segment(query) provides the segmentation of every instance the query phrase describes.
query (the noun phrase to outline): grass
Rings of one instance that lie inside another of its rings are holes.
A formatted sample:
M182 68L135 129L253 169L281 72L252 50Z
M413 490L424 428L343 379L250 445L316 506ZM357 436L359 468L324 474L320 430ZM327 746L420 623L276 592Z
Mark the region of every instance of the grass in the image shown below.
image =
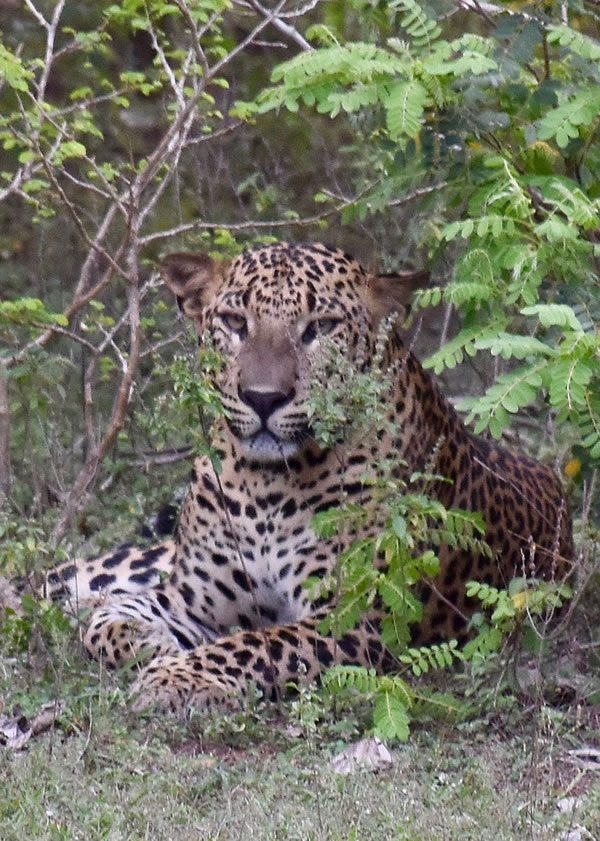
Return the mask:
M491 662L480 671L443 673L440 687L467 699L463 718L416 718L408 744L391 745L392 768L376 773L365 769L344 777L331 770L330 758L365 735L371 721L369 704L330 702L307 690L278 707L257 703L247 712L218 717L194 715L185 721L159 714L133 714L126 705L128 677L106 673L84 656L70 623L58 608L25 600L25 613L0 616L0 715L10 715L14 707L31 719L47 702L59 699L65 703L57 727L31 739L19 753L0 746L0 841L231 841L235 839L265 841L385 841L600 841L600 696L597 642L576 648L577 633L570 630L551 669L563 681L557 696L571 688L571 704L548 705L539 692L530 694L499 680ZM592 640L598 636L597 587L580 614ZM573 752L592 748L588 757Z
M600 711L567 708L563 711L534 704L527 708L508 695L464 721L425 721L415 724L409 743L392 747L393 767L376 774L365 769L344 777L331 770L330 758L363 733L366 721L359 706L336 711L309 693L278 708L260 704L247 713L218 717L194 716L185 722L155 714L135 715L126 708L126 693L113 676L99 675L97 665L81 659L68 639L53 654L61 669L48 668L47 654L26 662L24 657L3 658L0 674L0 695L7 705L18 700L29 714L54 695L69 700L57 728L31 740L21 753L0 748L0 836L3 841L82 839L91 841L227 841L231 839L334 841L398 839L404 841L600 840L600 768L586 767L569 751L600 742Z

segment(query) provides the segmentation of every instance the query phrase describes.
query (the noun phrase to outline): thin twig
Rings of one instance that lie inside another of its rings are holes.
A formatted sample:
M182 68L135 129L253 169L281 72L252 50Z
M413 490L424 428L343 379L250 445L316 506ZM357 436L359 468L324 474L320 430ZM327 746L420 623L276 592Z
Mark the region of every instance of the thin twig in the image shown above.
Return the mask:
M8 392L8 380L7 371L4 365L0 363L0 510L4 502L9 496L11 484L10 437L11 427Z
M304 51L314 51L312 45L298 32L296 28L282 20L280 15L272 19L272 25L289 38L299 45ZM258 0L250 0L252 7L264 16L270 15L270 10L266 9Z
M404 206L412 201L421 197L441 190L450 185L450 181L442 181L435 184L413 190L413 191L395 200L388 202L386 206L391 207Z

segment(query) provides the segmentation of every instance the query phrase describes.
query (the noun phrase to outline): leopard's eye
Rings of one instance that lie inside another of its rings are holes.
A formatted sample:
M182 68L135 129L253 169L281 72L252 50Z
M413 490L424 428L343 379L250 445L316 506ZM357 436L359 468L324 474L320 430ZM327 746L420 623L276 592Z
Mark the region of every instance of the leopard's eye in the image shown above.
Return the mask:
M339 323L340 319L334 318L322 318L311 321L302 334L302 342L305 344L309 344L317 338L329 335Z
M229 312L219 314L220 319L229 330L237 334L243 339L247 333L247 322L245 317L240 314Z

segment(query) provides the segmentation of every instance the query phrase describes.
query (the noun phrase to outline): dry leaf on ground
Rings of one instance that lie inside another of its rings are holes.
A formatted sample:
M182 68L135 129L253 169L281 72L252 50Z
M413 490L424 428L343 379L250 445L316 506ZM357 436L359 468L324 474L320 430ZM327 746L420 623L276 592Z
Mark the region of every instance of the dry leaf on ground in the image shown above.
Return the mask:
M362 740L352 745L333 758L330 763L334 771L341 774L350 774L361 768L376 771L388 769L392 763L391 754L383 742L376 737L371 737Z
M60 701L46 704L34 718L30 721L17 710L12 716L0 716L0 745L5 746L15 751L23 749L29 739L43 732L53 726L64 705Z

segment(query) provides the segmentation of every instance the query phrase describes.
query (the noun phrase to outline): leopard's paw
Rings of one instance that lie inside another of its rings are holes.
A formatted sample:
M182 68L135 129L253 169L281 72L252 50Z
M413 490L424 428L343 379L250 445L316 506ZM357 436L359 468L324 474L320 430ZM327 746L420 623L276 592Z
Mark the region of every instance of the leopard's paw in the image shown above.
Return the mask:
M243 699L243 691L236 681L225 674L221 675L210 674L193 653L188 652L154 658L141 672L132 687L130 694L130 705L133 710L139 711L151 708L164 710L183 716L190 710L234 710L239 708Z

